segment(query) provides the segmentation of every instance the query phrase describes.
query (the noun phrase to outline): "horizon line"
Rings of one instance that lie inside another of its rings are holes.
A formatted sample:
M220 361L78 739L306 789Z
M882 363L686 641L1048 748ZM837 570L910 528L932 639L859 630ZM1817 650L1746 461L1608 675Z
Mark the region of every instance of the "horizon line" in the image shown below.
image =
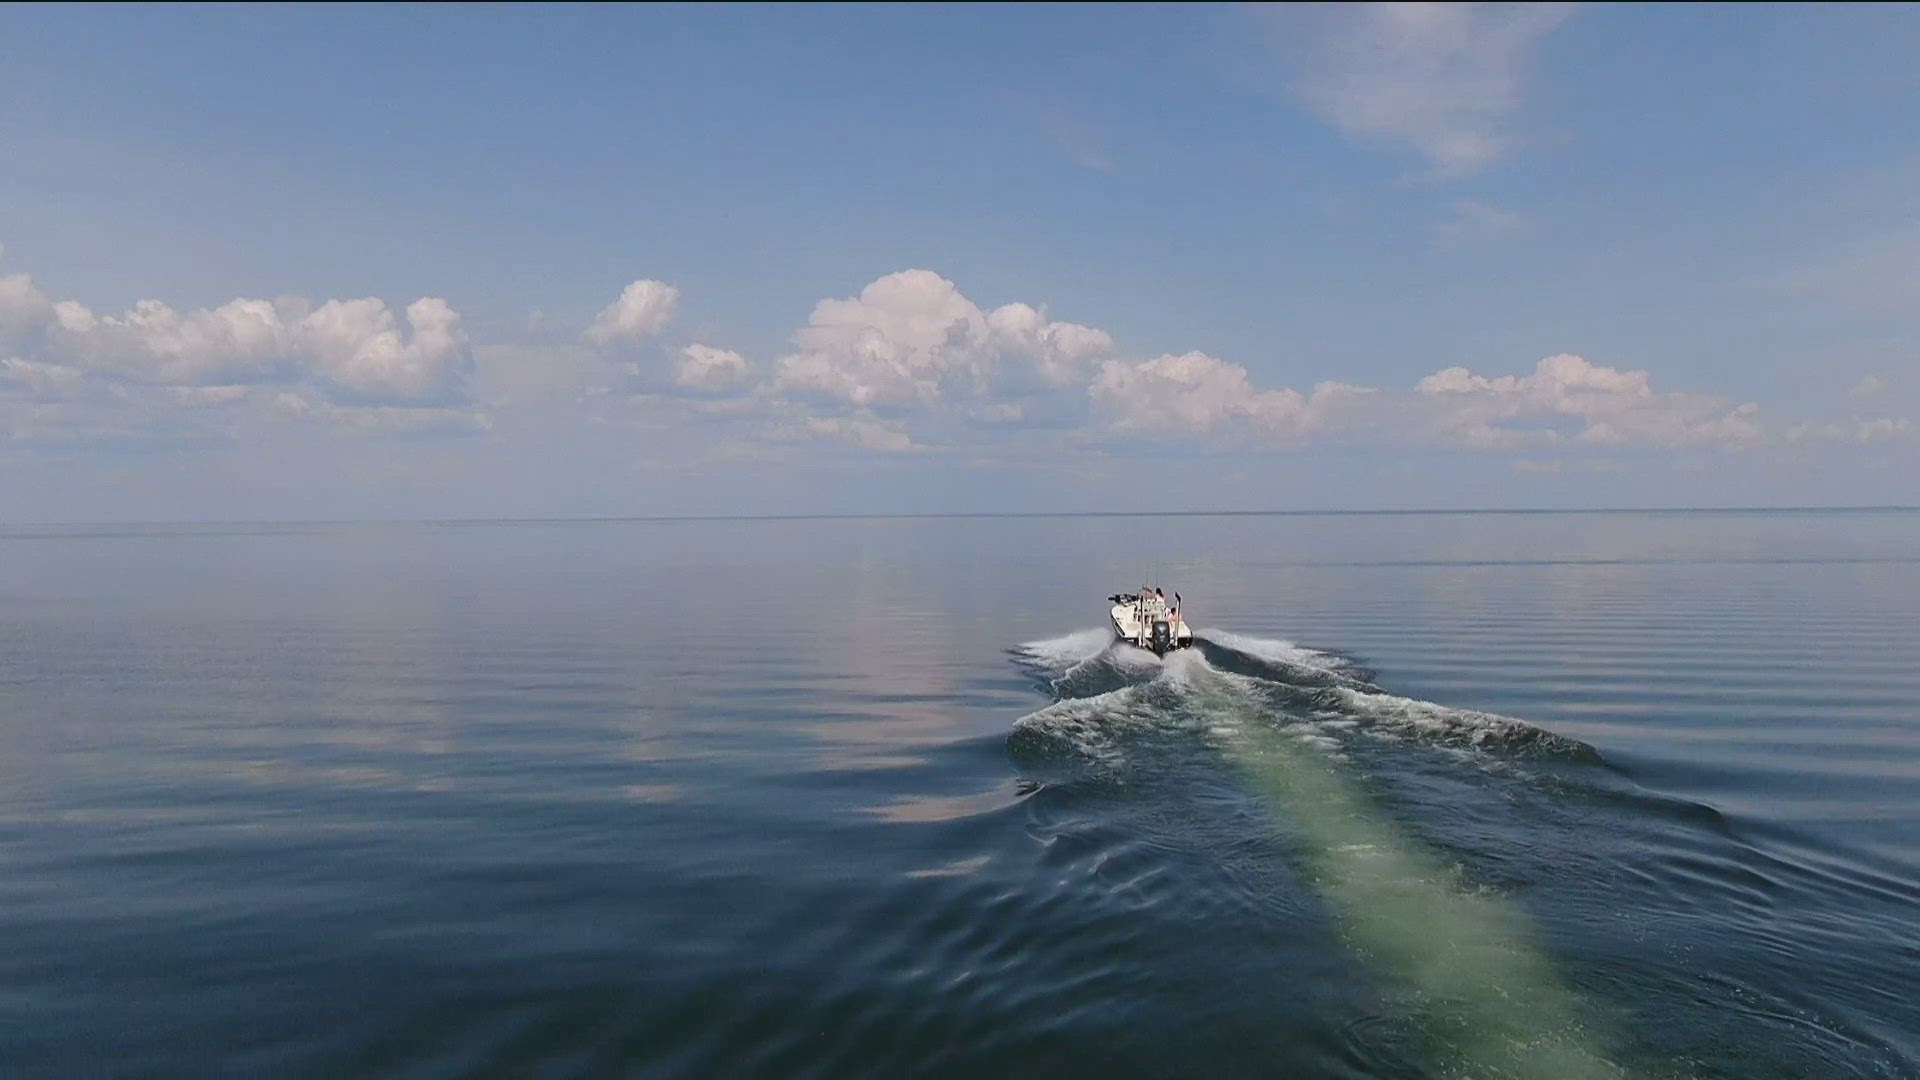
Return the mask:
M0 530L105 528L116 527L267 527L371 525L482 525L671 522L726 522L1092 518L1139 518L1407 516L1667 514L1890 512L1920 512L1920 504L1870 504L1866 505L1590 507L1582 508L1408 508L1116 511L1112 510L1008 511L952 511L871 513L600 515L501 517L169 520L22 522L0 524Z

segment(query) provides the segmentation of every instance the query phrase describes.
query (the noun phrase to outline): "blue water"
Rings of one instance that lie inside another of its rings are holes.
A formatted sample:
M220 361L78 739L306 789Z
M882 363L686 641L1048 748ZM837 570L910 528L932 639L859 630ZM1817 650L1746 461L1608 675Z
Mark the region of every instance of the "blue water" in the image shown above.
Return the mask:
M1920 1077L1920 512L1865 511L696 521L27 528L0 531L0 1073L9 1076L627 1076ZM1162 660L1105 641L1102 598L1150 576L1183 593L1202 648Z

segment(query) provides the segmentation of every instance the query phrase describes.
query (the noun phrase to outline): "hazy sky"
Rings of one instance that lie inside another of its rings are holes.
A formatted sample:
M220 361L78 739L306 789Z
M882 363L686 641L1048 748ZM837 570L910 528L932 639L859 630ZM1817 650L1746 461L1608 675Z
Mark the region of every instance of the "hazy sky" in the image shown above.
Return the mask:
M0 7L0 522L734 513L1920 503L1920 7L1411 6L1320 8L1177 7L277 8Z

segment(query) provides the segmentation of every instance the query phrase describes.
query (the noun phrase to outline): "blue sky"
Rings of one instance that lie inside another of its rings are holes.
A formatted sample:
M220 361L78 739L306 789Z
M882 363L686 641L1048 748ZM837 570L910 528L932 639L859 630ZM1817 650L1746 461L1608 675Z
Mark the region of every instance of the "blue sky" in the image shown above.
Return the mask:
M0 28L0 521L1100 509L1138 501L1173 509L1917 503L1920 430L1920 7L1178 7L290 8L5 8Z

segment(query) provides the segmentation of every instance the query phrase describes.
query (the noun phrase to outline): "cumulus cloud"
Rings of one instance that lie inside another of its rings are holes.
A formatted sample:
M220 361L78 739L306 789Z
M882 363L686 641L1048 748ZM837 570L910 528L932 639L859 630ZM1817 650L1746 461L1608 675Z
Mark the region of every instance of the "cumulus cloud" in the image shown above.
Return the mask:
M335 387L356 399L390 403L445 399L466 350L458 313L441 298L421 298L408 306L405 313L410 333L403 333L385 302L369 298L349 301L330 301L301 321L299 333L322 375Z
M863 406L928 405L953 394L981 396L998 380L1030 376L1057 388L1081 379L1092 359L1112 346L1109 336L1095 328L1050 320L1040 310L1017 302L986 312L962 294L952 282L928 270L908 270L884 276L867 285L856 298L820 300L806 325L793 335L798 351L779 360L775 383L781 391Z
M1041 311L1026 304L1017 302L1004 305L988 313L986 319L994 344L1016 356L1028 360L1042 381L1054 388L1070 386L1082 380L1091 359L1112 350L1113 342L1107 332L1074 323L1049 320Z
M743 387L751 379L751 368L746 359L737 352L701 344L691 344L681 349L674 370L674 383L685 389L711 393L725 392Z
M1569 15L1571 4L1378 3L1335 8L1328 13L1293 89L1310 110L1351 138L1409 146L1445 173L1464 173L1485 166L1509 147L1508 119L1521 102L1530 57L1536 45Z
M259 380L272 377L292 361L295 350L293 328L270 301L238 298L216 308L181 312L157 300L141 300L125 313L97 315L80 303L66 300L54 305L48 336L53 351L76 364L127 380L165 384Z
M1296 431L1306 413L1306 399L1293 389L1257 390L1244 367L1196 351L1136 362L1106 361L1089 389L1093 398L1113 419L1117 430L1162 433L1207 433L1227 425L1244 423L1264 432Z
M11 377L19 381L29 373L43 386L57 368L116 383L187 387L315 380L343 399L399 405L444 403L466 371L467 351L459 314L443 299L424 297L406 307L404 329L385 302L376 298L330 301L316 309L294 297L273 301L240 297L213 308L180 311L159 300L142 300L123 313L98 314L75 300L51 302L24 274L0 278L0 345L25 351Z
M1320 382L1305 396L1292 388L1260 389L1254 385L1245 367L1197 351L1139 361L1106 361L1089 388L1095 404L1108 416L1115 431L1191 436L1226 431L1268 436L1299 436L1315 429L1360 422L1359 410L1349 408L1376 393L1371 389L1335 381Z
M616 300L601 310L585 333L586 340L592 344L606 346L636 343L657 334L670 322L676 313L680 294L677 288L665 282L649 279L638 279L627 285Z
M0 421L42 436L60 427L164 431L177 441L242 431L247 417L301 420L373 432L483 431L490 417L464 406L471 388L505 416L569 416L615 425L626 423L607 403L640 401L682 435L704 427L722 441L827 442L887 454L963 445L989 427L998 442L1106 433L1160 441L1250 445L1305 438L1464 445L1556 460L1576 448L1738 446L1765 440L1757 408L1712 395L1657 390L1648 371L1598 365L1572 353L1548 356L1526 373L1490 375L1459 365L1436 370L1410 389L1386 390L1326 380L1304 390L1266 384L1242 364L1194 350L1140 358L1119 354L1110 335L1018 301L984 309L938 273L912 269L876 278L852 297L823 299L793 336L795 351L760 371L740 353L696 341L665 350L657 372L618 347L661 333L678 301L677 289L649 278L631 283L585 332L556 347L486 346L482 385L469 388L472 359L458 310L430 296L398 309L377 298L326 301L240 299L186 311L147 299L120 313L97 314L76 301L51 299L23 273L0 276ZM1788 441L1874 442L1914 435L1913 422L1892 417L1797 425L1780 433ZM1881 396L1885 381L1870 376L1851 390L1859 404ZM622 391L622 365L648 379L642 396Z
M71 300L56 304L49 339L54 352L78 365L117 379L166 385L195 385L291 379L307 368L344 396L395 403L439 400L452 390L465 354L459 314L440 298L421 298L406 308L407 329L403 331L385 302L376 298L331 301L301 316L298 304L239 298L217 308L180 312L159 301L142 300L124 314L99 316Z
M29 275L22 273L0 275L0 342L16 342L41 329L51 315L52 304L42 291L37 288ZM4 257L4 247L0 247L0 257Z
M1196 351L1136 359L1114 356L1113 340L1099 329L1049 319L1040 309L1019 302L983 310L944 277L919 269L876 278L855 297L821 300L794 339L800 350L780 359L767 392L792 414L825 413L813 435L874 447L911 440L907 429L942 417L977 425L1034 427L1039 416L1073 416L1076 400L1111 432L1181 440L1208 438L1287 439L1376 435L1401 443L1438 439L1483 449L1512 450L1582 443L1599 447L1676 447L1751 443L1764 437L1754 404L1736 404L1708 395L1655 391L1647 371L1611 368L1568 353L1544 358L1529 374L1486 376L1460 366L1436 371L1407 394L1324 380L1307 391L1262 385L1244 365ZM679 382L685 387L731 388L745 381L746 361L717 350L701 353L691 347L682 354ZM890 418L885 434L867 427L875 409Z
M1614 369L1567 353L1541 359L1531 375L1487 377L1455 365L1421 379L1415 390L1427 401L1439 429L1468 445L1498 450L1558 442L1570 437L1595 444L1673 446L1741 443L1758 439L1762 433L1756 418L1757 406L1751 403L1729 407L1722 399L1703 395L1655 392L1646 371Z

